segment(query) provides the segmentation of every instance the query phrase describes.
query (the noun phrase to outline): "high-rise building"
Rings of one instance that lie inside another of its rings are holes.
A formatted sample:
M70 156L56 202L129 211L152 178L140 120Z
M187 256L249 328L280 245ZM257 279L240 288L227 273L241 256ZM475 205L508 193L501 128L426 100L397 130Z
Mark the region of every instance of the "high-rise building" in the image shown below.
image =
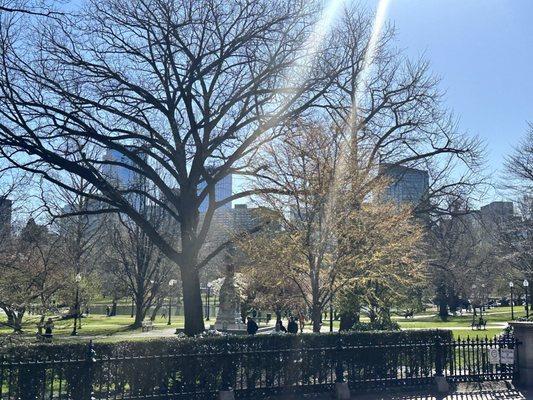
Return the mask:
M482 205L480 212L482 217L488 219L500 219L504 220L512 218L514 215L514 209L513 202L503 201L495 201L483 206Z
M399 204L409 203L415 207L419 206L425 199L429 186L429 175L427 171L403 166L388 164L381 164L379 170L380 174L387 177L390 181L386 191L386 196Z
M226 199L232 195L233 183L233 179L232 174L228 174L215 184L215 200L220 201ZM201 204L199 208L199 212L206 212L208 208L209 204L209 196L207 196ZM216 209L220 210L224 209L227 210L231 210L231 201ZM205 189L206 185L205 181L201 182L198 188L198 193Z
M0 196L0 238L8 236L11 232L12 224L12 200Z
M133 181L134 177L134 173L129 169L123 166L110 164L104 164L104 174L113 182L122 187L126 186ZM128 165L131 165L131 160L130 160L117 150L108 149L105 156L105 161L110 162L117 162Z

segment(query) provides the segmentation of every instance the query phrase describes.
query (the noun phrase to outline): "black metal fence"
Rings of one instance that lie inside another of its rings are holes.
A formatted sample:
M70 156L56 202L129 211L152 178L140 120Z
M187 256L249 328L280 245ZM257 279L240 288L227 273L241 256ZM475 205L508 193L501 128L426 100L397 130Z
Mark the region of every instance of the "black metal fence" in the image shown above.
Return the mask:
M515 349L517 344L512 337L495 339L458 340L446 342L375 345L343 346L341 341L336 347L278 349L231 352L177 354L131 357L99 357L89 344L86 357L79 359L44 359L26 360L18 357L0 358L0 399L72 399L76 400L101 399L216 399L219 390L234 389L237 398L257 397L279 393L331 391L335 382L347 381L352 389L430 384L436 375L443 375L452 381L513 379L515 371L514 364L495 363L489 356L490 349Z

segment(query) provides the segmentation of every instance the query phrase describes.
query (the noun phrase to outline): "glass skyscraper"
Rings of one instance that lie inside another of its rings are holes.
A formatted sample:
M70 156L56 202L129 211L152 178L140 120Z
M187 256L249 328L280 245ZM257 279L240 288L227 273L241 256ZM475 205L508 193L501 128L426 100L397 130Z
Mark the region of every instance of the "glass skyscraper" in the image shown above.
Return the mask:
M399 204L403 204L408 203L415 207L423 202L429 188L429 175L427 171L417 169L408 167L389 164L380 164L380 174L386 176L390 181L386 191L386 196Z
M232 174L229 174L216 183L215 188L215 200L218 201L224 200L232 195L232 187L233 181ZM209 196L207 196L200 206L199 211L202 213L207 211L209 203ZM227 210L231 209L231 201L218 208L223 210ZM206 182L201 182L198 188L198 194L206 187Z

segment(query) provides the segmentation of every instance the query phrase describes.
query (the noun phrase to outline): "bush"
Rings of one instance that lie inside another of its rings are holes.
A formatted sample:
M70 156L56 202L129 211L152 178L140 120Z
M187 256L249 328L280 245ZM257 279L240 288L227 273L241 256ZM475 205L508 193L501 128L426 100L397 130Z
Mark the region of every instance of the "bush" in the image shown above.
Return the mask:
M97 357L119 357L199 353L222 352L228 350L237 351L272 350L278 349L301 348L335 347L340 339L345 345L422 343L434 343L438 337L443 341L451 340L451 331L441 330L393 331L377 331L383 328L378 325L366 324L362 330L337 333L308 333L296 335L280 334L247 336L212 336L196 338L179 338L157 339L145 341L128 341L113 343L95 343L94 347ZM55 359L69 358L74 359L85 359L88 343L62 344L41 344L8 345L0 349L0 354L19 359L32 359L36 358Z
M398 366L403 365L405 376L431 378L434 365L434 344L438 341L451 341L451 331L422 331L350 332L338 334L310 334L294 335L282 334L247 336L227 336L195 338L177 338L138 342L126 342L111 344L95 344L96 363L87 362L88 344L47 344L6 347L2 349L3 356L14 361L12 376L18 376L17 393L28 388L35 388L35 393L31 392L32 398L44 397L39 388L54 386L46 381L51 376L63 376L66 397L74 399L83 398L82 394L92 390L101 398L124 395L141 397L169 393L202 393L209 397L222 387L230 386L253 393L259 385L272 389L291 386L296 382L302 384L331 385L332 373L340 361L349 367L354 385L363 377L370 375L383 381L397 379ZM24 360L55 361L51 362L25 364ZM59 360L72 360L63 363Z
M351 331L364 331L362 332L369 331L400 331L400 326L397 322L393 321L386 322L378 321L372 322L361 322L355 323L351 329Z

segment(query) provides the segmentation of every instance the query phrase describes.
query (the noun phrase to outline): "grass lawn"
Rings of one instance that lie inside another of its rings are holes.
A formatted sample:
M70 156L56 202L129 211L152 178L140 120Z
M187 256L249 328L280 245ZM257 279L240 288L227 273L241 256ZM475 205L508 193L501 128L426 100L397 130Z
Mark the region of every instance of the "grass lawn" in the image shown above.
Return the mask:
M154 322L154 331L165 331L158 334L141 334L141 328L131 330L130 326L133 320L129 315L119 315L112 317L96 314L92 314L82 319L82 328L78 330L79 340L87 341L89 337L93 337L98 341L114 342L128 340L149 340L162 335L173 336L173 331L177 328L183 328L184 322L184 316L172 316L172 324L167 326L167 320L158 316ZM442 321L436 314L434 309L418 314L412 319L406 319L400 316L393 317L400 325L402 329L451 329L455 338L492 337L502 332L505 323L511 319L511 307L497 307L483 313L484 317L487 321L487 330L471 331L472 314L461 316L450 316L446 321ZM54 336L54 341L59 342L76 340L69 335L72 331L73 320L55 321ZM39 316L29 315L24 318L23 329L23 336L29 339L33 339L37 330L36 325L39 320ZM515 318L525 315L523 307L515 307ZM12 330L6 327L0 327L0 336L10 334ZM322 331L329 332L329 320L325 319L323 324ZM338 330L339 321L333 321L334 331ZM206 321L206 327L215 322L213 316L210 321ZM311 331L311 324L306 325L306 331ZM366 317L361 321L369 321Z

